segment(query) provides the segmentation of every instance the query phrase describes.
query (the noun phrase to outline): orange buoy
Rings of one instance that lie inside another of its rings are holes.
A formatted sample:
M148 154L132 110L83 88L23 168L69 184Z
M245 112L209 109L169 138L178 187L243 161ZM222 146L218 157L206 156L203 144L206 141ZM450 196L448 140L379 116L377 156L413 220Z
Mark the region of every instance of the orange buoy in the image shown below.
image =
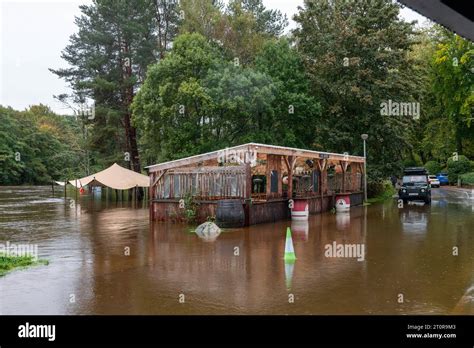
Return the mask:
M84 188L82 186L79 190L80 194L84 194L85 192Z

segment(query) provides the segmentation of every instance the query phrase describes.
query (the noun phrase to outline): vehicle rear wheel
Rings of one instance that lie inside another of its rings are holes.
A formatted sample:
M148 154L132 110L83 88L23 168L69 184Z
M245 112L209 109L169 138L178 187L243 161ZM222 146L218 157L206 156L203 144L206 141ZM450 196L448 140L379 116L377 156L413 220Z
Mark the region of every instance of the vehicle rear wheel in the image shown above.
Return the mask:
M429 197L425 199L425 204L430 205L431 203L431 197Z
M403 204L406 205L408 204L408 200L407 199L403 199Z

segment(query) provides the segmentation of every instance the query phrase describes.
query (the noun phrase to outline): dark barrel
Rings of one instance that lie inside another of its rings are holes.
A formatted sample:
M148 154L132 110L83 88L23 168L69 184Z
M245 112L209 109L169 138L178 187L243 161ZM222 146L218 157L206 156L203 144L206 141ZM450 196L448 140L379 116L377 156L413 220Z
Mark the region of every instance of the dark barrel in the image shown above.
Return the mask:
M224 228L230 228L243 227L245 223L245 214L243 206L242 201L238 199L229 199L225 200L219 200L217 203L216 219L216 223L219 227Z

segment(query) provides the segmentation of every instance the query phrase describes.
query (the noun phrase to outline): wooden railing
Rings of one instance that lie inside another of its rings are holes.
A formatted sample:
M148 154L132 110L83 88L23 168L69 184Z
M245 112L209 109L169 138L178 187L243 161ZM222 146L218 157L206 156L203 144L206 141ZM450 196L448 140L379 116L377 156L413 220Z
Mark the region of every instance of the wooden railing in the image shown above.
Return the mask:
M353 173L345 173L345 180L343 180L343 173L337 173L333 175L328 175L327 182L327 188L328 192L332 193L345 192L356 192L362 190L362 174L357 172ZM344 181L344 187L342 186Z
M246 190L246 168L243 166L224 166L220 167L211 167L184 169L171 170L165 173L163 177L156 186L155 198L160 199L170 199L183 198L191 194L195 199L206 200L213 200L231 198L244 198Z

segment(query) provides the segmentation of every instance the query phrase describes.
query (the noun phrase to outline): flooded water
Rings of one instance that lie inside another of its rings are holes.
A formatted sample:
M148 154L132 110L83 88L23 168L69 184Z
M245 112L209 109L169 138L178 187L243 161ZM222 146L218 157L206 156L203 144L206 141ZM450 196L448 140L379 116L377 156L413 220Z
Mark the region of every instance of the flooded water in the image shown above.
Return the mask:
M313 215L306 224L287 221L224 231L213 241L198 236L185 225L160 223L150 224L147 208L130 208L127 203L107 202L85 196L76 201L73 194L65 200L58 192L54 198L49 187L1 187L0 192L0 243L30 243L38 245L40 258L49 260L49 264L16 271L0 278L0 314L453 314L474 314L473 298L474 292L474 195L454 189L434 189L432 206L413 205L399 209L395 200L366 207L353 207L349 213ZM328 257L327 247L337 245L356 244L364 248L363 260L352 257ZM297 259L294 263L284 263L285 229L290 226L293 232L294 247Z

